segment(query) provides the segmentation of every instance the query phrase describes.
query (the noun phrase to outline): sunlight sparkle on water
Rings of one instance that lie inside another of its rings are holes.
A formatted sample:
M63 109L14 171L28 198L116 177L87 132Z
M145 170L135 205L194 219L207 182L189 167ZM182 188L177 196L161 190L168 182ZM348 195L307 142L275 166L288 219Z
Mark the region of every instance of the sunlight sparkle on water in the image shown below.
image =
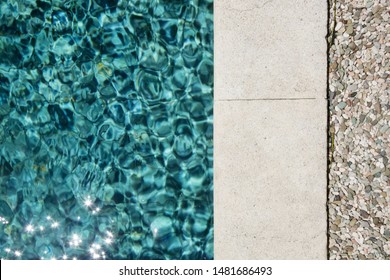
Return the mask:
M34 232L34 227L30 224L26 226L26 232L30 233Z
M52 228L58 228L59 224L58 222L53 222L51 225Z
M21 256L21 252L17 250L14 252L15 256L20 257Z
M70 246L77 247L82 243L82 241L80 237L76 234L73 234L72 238L73 239L69 242Z
M0 216L0 222L3 224L8 224L8 222L4 217Z
M89 195L84 202L84 204L86 207L90 207L94 204L93 203L91 199Z

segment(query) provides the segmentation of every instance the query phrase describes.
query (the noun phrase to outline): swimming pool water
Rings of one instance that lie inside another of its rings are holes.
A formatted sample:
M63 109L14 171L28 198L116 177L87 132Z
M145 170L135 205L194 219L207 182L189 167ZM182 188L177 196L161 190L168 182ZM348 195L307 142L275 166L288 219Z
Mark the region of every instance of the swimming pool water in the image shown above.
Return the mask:
M6 259L213 259L213 0L5 0L0 3L0 257Z

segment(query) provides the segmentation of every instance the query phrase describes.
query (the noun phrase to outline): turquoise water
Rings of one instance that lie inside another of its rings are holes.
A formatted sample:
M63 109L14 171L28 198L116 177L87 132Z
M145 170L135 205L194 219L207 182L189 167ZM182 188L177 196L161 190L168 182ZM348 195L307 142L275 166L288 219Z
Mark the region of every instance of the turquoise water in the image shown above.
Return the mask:
M6 259L213 259L213 0L207 0L40 0L1 0L0 6L0 257Z

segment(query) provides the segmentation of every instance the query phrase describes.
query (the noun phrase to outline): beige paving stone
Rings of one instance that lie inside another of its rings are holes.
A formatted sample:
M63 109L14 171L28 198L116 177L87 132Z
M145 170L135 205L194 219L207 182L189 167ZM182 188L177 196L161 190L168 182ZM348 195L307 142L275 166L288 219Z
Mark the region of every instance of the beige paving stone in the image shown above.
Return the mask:
M215 101L215 108L215 259L326 259L327 250L326 243L326 100L292 100L287 101L263 100L259 101Z
M321 0L215 0L215 99L277 98L302 98L321 97L326 98L326 46L325 39L326 33L327 1Z
M326 172L326 121L326 64L327 2L320 0L242 0L215 0L215 218L215 259L325 259L327 255Z

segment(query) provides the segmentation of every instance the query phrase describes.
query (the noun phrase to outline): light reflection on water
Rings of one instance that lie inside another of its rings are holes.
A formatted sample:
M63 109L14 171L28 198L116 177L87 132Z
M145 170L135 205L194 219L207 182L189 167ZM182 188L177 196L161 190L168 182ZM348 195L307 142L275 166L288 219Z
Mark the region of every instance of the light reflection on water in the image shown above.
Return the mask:
M8 0L0 3L0 182L0 257L5 259L213 259L213 0L154 0L34 1Z

